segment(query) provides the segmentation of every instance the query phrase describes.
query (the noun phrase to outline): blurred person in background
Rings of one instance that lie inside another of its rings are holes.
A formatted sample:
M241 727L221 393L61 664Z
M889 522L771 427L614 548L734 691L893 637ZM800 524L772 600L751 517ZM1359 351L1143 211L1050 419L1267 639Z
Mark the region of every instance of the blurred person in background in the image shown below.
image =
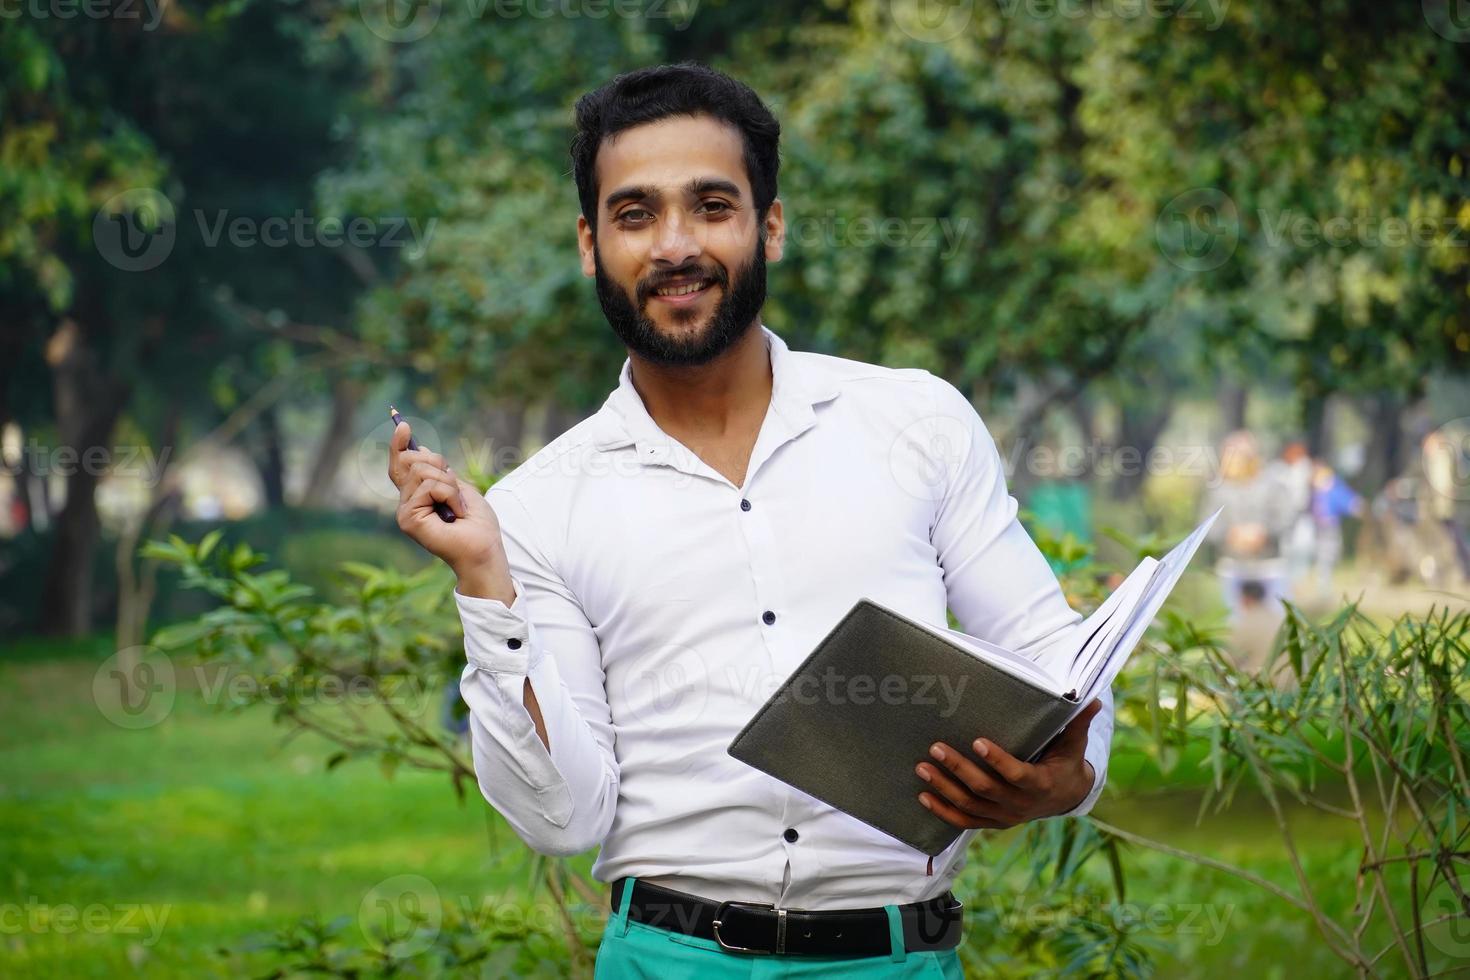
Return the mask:
M1220 458L1220 482L1208 488L1204 496L1201 520L1218 508L1224 509L1207 536L1217 549L1216 571L1222 583L1222 595L1232 622L1239 616L1242 585L1248 581L1259 582L1267 605L1276 606L1286 593L1286 565L1281 553L1282 538L1296 517L1290 498L1280 481L1264 471L1262 455L1255 437L1248 430L1236 430L1222 440Z
M1389 584L1403 584L1418 568L1418 544L1419 506L1416 481L1410 476L1399 476L1389 481L1372 500L1371 513L1377 557L1373 564L1373 571L1384 573Z
M1438 552L1451 551L1460 573L1462 584L1470 584L1470 549L1456 512L1456 490L1461 487L1465 463L1455 445L1441 428L1426 434L1421 442L1421 460L1424 473L1423 500L1424 516L1430 521L1442 547L1433 549ZM1450 561L1437 562L1433 578L1437 584L1448 584Z
M1343 517L1362 515L1363 503L1361 497L1326 463L1319 462L1314 465L1310 490L1310 518L1314 527L1314 561L1318 600L1325 603L1332 599L1332 574L1341 556L1343 539L1341 523Z
M1285 617L1284 607L1278 602L1268 602L1265 588L1260 581L1247 580L1241 584L1238 609L1231 626L1230 647L1235 664L1242 672L1257 674L1267 665L1274 647L1276 635Z
M1270 477L1280 483L1288 497L1289 507L1294 516L1284 537L1282 549L1288 589L1293 591L1312 566L1315 546L1315 524L1311 510L1314 464L1302 440L1291 440L1283 449L1280 455L1268 468Z

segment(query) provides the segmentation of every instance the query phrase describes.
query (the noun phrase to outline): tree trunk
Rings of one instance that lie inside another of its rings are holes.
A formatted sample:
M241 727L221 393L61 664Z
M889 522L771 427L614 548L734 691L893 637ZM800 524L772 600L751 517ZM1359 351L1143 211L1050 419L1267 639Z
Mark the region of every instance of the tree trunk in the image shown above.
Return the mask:
M1168 397L1158 407L1150 408L1134 405L1124 405L1121 410L1119 454L1117 458L1118 471L1111 488L1114 499L1121 500L1130 499L1139 494L1148 475L1148 467L1151 452L1172 417L1173 407L1172 397ZM1120 452L1124 449L1128 450L1126 456Z
M1245 428L1249 393L1244 385L1227 382L1219 388L1218 401L1222 422L1227 432L1231 432Z
M339 378L333 383L331 413L328 426L317 449L312 469L301 503L305 507L324 507L330 503L333 486L343 458L352 443L354 434L353 425L363 392L361 383L353 379Z
M1322 395L1316 395L1306 399L1302 407L1303 421L1305 433L1305 440L1308 452L1314 459L1325 458L1332 450L1330 428L1328 422L1328 398Z
M1084 392L1073 400L1069 408L1081 434L1081 452L1075 460L1079 464L1074 474L1077 478L1089 481L1093 478L1095 466L1091 447L1097 442L1097 421L1095 407L1092 398ZM1070 464L1074 461L1070 458L1066 461Z
M1384 392L1359 402L1360 409L1369 423L1370 435L1363 466L1358 478L1359 491L1375 492L1402 470L1404 442L1401 431L1401 415L1404 408L1404 400L1396 393Z
M182 493L174 486L173 471L168 464L178 435L180 412L173 406L166 416L160 437L155 442L164 466L151 490L149 503L137 521L128 525L119 536L115 558L118 580L118 596L116 626L116 649L125 650L143 644L152 602L156 594L157 560L141 559L134 565L140 541L163 534L176 519L182 503ZM123 676L131 678L132 672L126 669Z
M259 424L255 431L250 455L262 479L266 508L277 509L285 506L285 467L278 413L273 405L263 410L258 420Z
M87 462L88 450L98 446L107 453L113 429L128 395L127 387L104 376L76 321L67 318L47 342L46 359L52 371L55 396L55 414L61 447L76 453L76 463L67 466L66 501L56 521L54 543L43 588L39 630L50 635L81 636L91 627L93 567L100 530L94 495L102 468Z
M501 476L519 466L526 457L523 447L526 434L527 408L523 401L514 401L495 406L483 413L479 419L483 435L473 442L466 442L465 451L472 470L487 476Z

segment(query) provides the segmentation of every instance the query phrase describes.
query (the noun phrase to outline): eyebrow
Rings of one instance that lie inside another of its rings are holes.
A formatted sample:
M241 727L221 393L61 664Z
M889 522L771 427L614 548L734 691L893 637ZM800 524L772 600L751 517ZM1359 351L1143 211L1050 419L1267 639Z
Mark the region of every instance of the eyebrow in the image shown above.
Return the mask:
M684 186L686 196L695 197L711 193L725 194L739 200L741 197L739 188L734 182L721 178L702 177L693 179ZM609 212L618 205L627 201L646 200L660 200L663 196L661 191L653 185L632 185L613 191L607 196L604 206Z

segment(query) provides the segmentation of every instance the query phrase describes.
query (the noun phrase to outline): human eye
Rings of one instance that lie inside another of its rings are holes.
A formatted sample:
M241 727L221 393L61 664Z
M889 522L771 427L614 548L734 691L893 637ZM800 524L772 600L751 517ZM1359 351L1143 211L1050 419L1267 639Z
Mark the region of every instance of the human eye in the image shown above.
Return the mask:
M733 210L730 205L725 202L718 200L710 200L703 202L702 209L715 209L706 213L717 214L722 214Z
M641 220L633 218L636 215L643 215L651 217L651 214L644 208L631 208L619 213L616 220L626 223Z

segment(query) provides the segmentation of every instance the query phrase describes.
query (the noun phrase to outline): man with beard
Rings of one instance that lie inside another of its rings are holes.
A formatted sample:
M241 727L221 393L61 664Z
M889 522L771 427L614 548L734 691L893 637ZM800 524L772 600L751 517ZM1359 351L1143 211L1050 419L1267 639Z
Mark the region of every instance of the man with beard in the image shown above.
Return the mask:
M600 977L960 976L961 908L950 891L974 832L1090 810L1105 782L1112 718L1111 693L1091 703L1033 764L1023 763L984 739L963 747L937 743L912 772L873 777L914 779L915 804L966 832L934 859L730 757L728 742L860 596L943 627L952 608L965 631L1028 654L1080 622L1017 516L995 444L967 398L932 373L793 350L760 320L768 262L781 260L786 228L777 189L779 124L754 92L730 77L690 62L624 74L578 100L571 158L580 198L579 251L609 324L629 351L616 386L599 412L562 434L480 496L430 450L407 451L408 425L393 434L389 470L400 490L399 527L453 568L468 661L461 680L480 790L532 849L568 856L602 845L592 875L611 886L612 913L597 956ZM920 677L861 679L912 692L927 689ZM436 517L434 503L449 503L458 520Z

